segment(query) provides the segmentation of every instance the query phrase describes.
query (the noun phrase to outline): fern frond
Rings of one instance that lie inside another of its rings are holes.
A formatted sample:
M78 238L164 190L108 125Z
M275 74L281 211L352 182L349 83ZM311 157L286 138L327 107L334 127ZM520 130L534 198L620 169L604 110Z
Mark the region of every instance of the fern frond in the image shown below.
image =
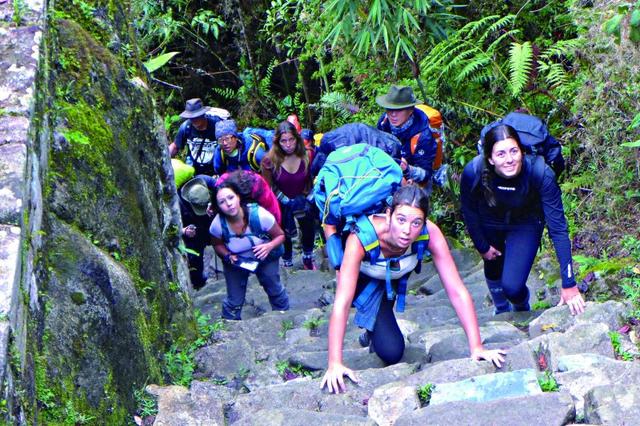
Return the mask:
M497 21L488 28L487 33L494 33L504 28L509 25L513 24L514 21L516 17L515 15L507 15Z
M505 33L501 35L493 41L491 43L487 48L486 51L492 54L502 50L502 46L503 42L507 39L512 38L520 31L518 30L514 30Z
M547 63L541 62L539 68L541 73L545 75L545 81L549 86L553 87L562 86L566 83L568 79L568 75L561 63Z
M577 50L584 44L584 42L576 38L577 39L563 40L558 41L551 46L547 49L541 54L541 58L549 59L553 57L565 57L571 59L573 59Z
M512 43L510 51L509 63L511 91L514 97L518 96L528 83L532 65L533 57L533 50L530 42L525 42L521 44L517 43Z
M481 73L484 69L486 67L491 65L492 59L487 56L476 56L457 74L456 81L459 83L469 79L473 79L477 75Z
M319 105L322 111L329 109L336 113L340 119L340 125L346 123L351 117L355 108L356 108L355 103L349 95L339 92L327 92L320 99Z
M228 87L224 88L212 87L211 90L217 95L227 100L233 100L237 99L237 92L234 90Z

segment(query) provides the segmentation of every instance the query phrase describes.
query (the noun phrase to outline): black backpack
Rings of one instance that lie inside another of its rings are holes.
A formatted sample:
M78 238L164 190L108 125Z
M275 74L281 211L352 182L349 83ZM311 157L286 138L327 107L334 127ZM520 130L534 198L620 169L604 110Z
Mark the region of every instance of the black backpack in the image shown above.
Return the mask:
M544 157L546 163L550 166L558 177L565 168L565 161L562 155L561 146L559 142L550 134L546 125L540 118L524 113L512 112L501 119L493 122L485 126L481 131L481 138L478 147L479 153L482 154L482 143L487 132L498 125L503 124L511 126L518 132L521 142L525 149L526 153Z
M326 133L322 137L320 145L317 149L310 170L313 176L317 176L330 153L342 147L354 145L360 143L364 143L383 150L399 164L401 160L401 151L402 145L398 138L391 134L382 131L362 123L350 123Z

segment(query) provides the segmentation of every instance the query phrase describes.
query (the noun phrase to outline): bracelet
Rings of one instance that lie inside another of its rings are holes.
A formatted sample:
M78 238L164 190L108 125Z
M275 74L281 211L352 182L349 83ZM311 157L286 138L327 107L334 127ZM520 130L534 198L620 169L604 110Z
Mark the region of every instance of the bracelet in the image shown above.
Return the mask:
M224 255L223 260L227 263L232 263L231 260L231 253L228 253Z

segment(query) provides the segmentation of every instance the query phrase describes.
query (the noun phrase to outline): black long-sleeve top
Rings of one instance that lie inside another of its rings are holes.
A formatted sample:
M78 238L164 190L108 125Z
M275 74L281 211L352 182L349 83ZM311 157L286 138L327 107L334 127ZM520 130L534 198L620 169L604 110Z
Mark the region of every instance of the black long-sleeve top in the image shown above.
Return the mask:
M576 285L572 267L571 246L559 187L554 173L548 165L539 163L536 167L544 170L535 177L534 168L536 161L543 163L545 159L527 155L523 160L523 168L519 175L511 179L505 179L492 172L492 186L496 199L496 207L489 207L482 192L481 175L483 167L481 166L482 158L477 158L465 166L461 179L460 190L461 207L464 221L471 238L477 250L481 253L486 253L490 246L485 235L493 230L512 230L521 227L545 223L554 246L561 273L563 288L569 288Z

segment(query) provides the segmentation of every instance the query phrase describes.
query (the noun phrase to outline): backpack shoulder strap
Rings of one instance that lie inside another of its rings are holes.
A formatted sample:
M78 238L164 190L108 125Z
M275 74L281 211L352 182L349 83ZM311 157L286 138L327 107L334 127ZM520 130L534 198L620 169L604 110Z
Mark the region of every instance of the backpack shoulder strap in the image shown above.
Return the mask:
M472 161L474 176L473 182L471 187L471 191L473 191L477 186L480 182L483 170L484 165L483 164L483 156L481 155L477 155Z
M229 243L230 239L230 233L227 222L223 214L219 215L220 220L222 236L223 241L225 245Z
M414 154L421 135L421 132L418 133L411 137L410 142L410 151L413 156Z
M412 245L411 251L417 255L418 262L414 270L416 273L420 273L423 259L425 255L429 256L430 254L428 247L430 239L426 222L421 232L417 238Z
M544 177L544 173L546 165L545 158L542 156L538 155L533 162L532 169L532 179L533 185L537 190L541 190Z
M259 237L263 239L268 234L262 230L259 214L259 208L258 204L254 203L248 203L249 216L248 223L251 230L251 234Z
M265 141L260 135L253 133L250 135L251 139L247 154L247 160L250 166L254 170L260 170L260 164L257 158L257 153L260 148L266 152L267 148Z
M356 219L355 226L355 232L365 251L365 255L369 255L369 260L371 264L375 264L380 256L380 243L374 227L372 223L366 215L362 215Z

